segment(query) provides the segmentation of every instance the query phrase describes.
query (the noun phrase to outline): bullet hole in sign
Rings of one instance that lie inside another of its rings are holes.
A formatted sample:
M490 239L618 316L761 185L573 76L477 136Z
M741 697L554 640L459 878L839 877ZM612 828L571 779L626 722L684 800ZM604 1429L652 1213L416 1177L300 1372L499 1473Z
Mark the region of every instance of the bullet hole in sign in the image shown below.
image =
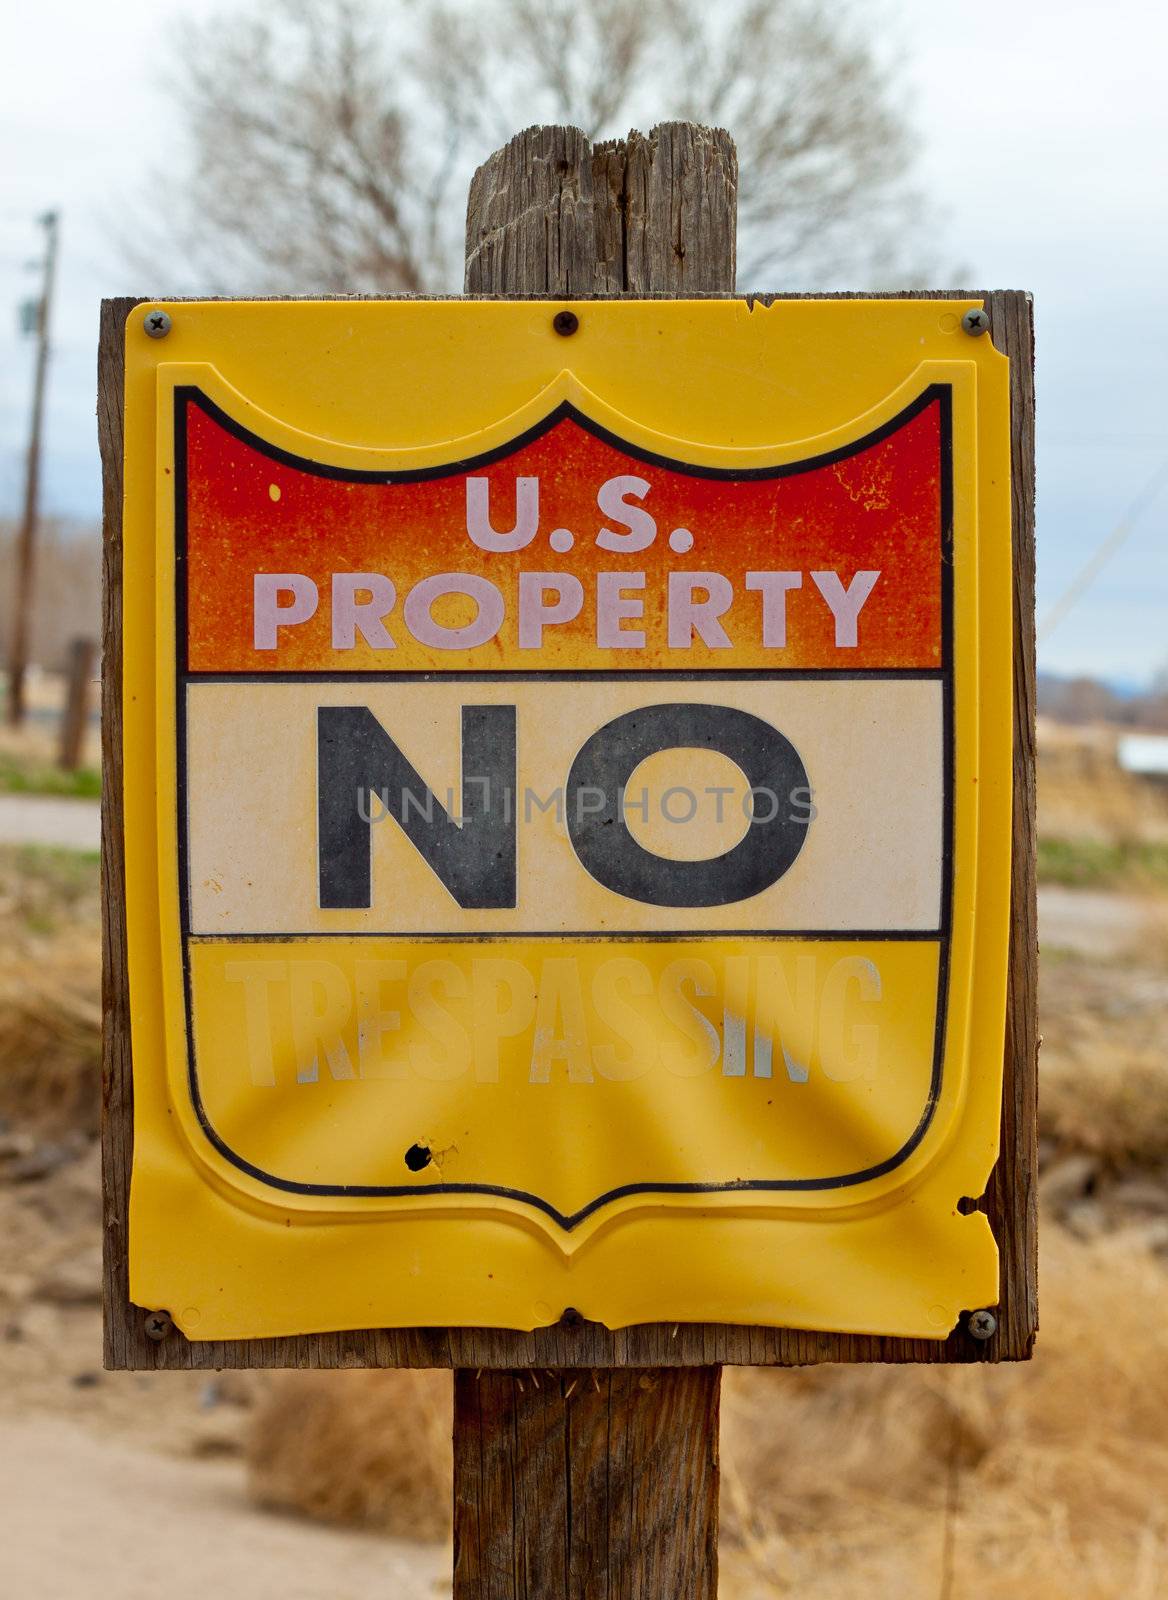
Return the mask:
M416 1143L408 1148L404 1155L405 1164L410 1171L415 1172L423 1170L431 1161L431 1151L427 1146Z

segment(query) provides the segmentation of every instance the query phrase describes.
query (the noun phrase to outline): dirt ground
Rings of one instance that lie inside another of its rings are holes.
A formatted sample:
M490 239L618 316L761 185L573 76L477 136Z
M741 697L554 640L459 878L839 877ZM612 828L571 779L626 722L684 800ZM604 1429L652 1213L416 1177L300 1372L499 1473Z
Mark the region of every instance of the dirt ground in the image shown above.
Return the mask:
M244 1494L237 1463L164 1456L61 1416L35 1414L0 1420L0 1484L3 1593L51 1600L172 1600L236 1600L368 1600L372 1596L392 1596L396 1600L428 1600L449 1591L447 1550L258 1513Z

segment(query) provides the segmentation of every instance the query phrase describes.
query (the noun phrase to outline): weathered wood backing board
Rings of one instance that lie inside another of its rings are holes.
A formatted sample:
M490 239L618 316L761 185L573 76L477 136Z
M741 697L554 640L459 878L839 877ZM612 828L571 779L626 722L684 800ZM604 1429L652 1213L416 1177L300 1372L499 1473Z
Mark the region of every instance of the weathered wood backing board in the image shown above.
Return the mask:
M1012 479L1014 598L1014 761L1012 920L1000 1158L983 1200L1002 1255L997 1335L981 1344L959 1328L944 1342L720 1324L646 1324L615 1331L587 1322L523 1332L465 1328L372 1329L261 1340L189 1342L176 1332L157 1344L146 1337L143 1312L128 1299L127 1218L133 1143L133 1098L124 888L122 776L122 638L123 374L125 320L141 300L127 297L104 302L100 337L98 421L104 476L102 736L103 1008L103 1110L105 1365L112 1369L147 1370L297 1367L597 1368L742 1365L797 1365L827 1362L966 1362L1026 1359L1037 1331L1037 931L1035 835L1034 414L1032 309L1029 296L1019 291L940 291L909 298L978 298L990 313L993 343L1011 360ZM799 296L757 295L762 303Z

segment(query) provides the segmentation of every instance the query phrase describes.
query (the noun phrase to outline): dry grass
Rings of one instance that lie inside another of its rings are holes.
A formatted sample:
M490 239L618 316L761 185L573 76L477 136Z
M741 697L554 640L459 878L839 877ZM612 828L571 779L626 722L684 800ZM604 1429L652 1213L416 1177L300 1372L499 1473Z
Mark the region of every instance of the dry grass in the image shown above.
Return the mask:
M1081 1151L1096 1157L1115 1176L1133 1168L1168 1169L1168 968L1134 967L1130 962L1105 964L1077 958L1045 963L1041 974L1042 1053L1041 1060L1040 1127L1052 1155ZM1164 1187L1168 1202L1168 1170Z
M892 1595L911 1600L985 1592L1041 1600L1149 1600L1168 1592L1168 1274L1147 1252L1075 1241L1055 1226L1044 1233L1043 1329L1034 1363L1010 1368L808 1370L799 1374L743 1370L726 1374L723 1437L723 1510L727 1600L752 1600L807 1593L826 1600Z
M1132 777L1117 766L1115 755L1117 730L1069 728L1040 722L1039 737L1038 794L1039 832L1046 839L1085 840L1114 845L1168 843L1168 785Z
M0 849L0 939L5 957L0 967L0 1119L43 1137L95 1134L100 1112L100 1034L101 1020L97 858L67 851L4 847Z
M77 934L96 956L99 952L100 926L99 885L99 860L97 854L53 847L0 845L0 937L5 953L30 949L51 960L53 951L46 951L43 940L60 935Z
M402 1538L440 1540L448 1531L451 1470L451 1404L449 1375L437 1372L354 1372L289 1372L277 1376L266 1389L254 1413L246 1452L249 1490L259 1504L328 1522L374 1528Z
M0 977L0 1119L46 1136L65 1132L94 1137L98 1130L100 1110L100 999L90 959L78 956L47 969L29 958L6 962Z

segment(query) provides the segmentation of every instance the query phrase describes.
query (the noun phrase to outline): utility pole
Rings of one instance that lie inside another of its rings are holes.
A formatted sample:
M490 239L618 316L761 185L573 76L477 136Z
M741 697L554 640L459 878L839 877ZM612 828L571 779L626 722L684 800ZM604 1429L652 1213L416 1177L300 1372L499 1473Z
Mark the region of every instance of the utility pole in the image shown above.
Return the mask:
M49 333L58 244L58 214L51 210L38 219L45 230L45 251L42 262L42 285L39 300L35 301L37 347L23 515L16 548L16 564L9 655L8 721L13 727L22 725L25 711L25 678L27 665L29 621L32 608L43 414L49 346Z

